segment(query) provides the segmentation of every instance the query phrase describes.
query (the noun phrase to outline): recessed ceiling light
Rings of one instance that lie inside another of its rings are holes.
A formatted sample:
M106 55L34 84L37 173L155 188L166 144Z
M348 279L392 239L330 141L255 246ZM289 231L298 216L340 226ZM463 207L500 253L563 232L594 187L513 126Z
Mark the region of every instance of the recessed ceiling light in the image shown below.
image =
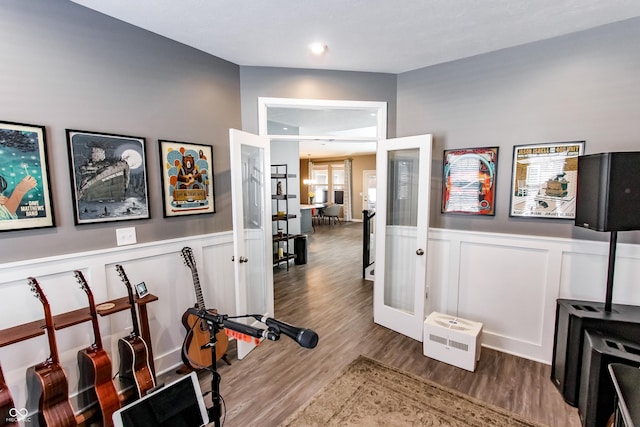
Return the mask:
M314 55L321 55L325 53L328 49L327 45L321 42L316 42L309 45L309 48Z
M287 127L283 127L283 130L288 130L288 128Z

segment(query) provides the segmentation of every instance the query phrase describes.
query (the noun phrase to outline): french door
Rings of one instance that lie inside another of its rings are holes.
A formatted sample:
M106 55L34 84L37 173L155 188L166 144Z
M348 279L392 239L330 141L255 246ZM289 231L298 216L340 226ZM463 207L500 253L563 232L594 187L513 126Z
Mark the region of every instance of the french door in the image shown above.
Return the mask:
M235 281L236 311L237 315L252 314L260 314L273 316L274 306L271 245L272 231L270 196L270 139L230 128L231 183L234 246L233 255ZM255 346L254 341L246 342L238 339L237 346L238 358L242 360ZM251 319L246 321L248 325L260 326L257 321Z
M420 135L379 141L376 162L377 171L376 246L374 292L374 322L422 342L423 326L425 316L427 252L427 239L429 212L432 135Z

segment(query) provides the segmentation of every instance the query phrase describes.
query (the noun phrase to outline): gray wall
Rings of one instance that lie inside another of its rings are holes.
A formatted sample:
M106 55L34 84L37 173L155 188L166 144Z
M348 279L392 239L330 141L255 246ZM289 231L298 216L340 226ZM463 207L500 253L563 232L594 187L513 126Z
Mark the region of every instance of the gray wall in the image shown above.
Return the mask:
M232 229L229 165L228 128L241 128L239 66L220 59L64 0L3 0L0 4L0 95L0 120L42 125L46 126L53 201L57 228L3 232L0 259L5 262L116 246L115 228L135 226L139 243ZM65 128L138 136L146 138L151 219L136 221L74 226ZM213 145L216 214L163 219L161 181L157 139L165 139Z
M249 132L258 133L258 97L268 97L337 100L375 101L388 103L388 109L387 132L389 137L394 137L396 126L396 75L380 73L367 73L338 71L240 66L243 129Z
M517 218L509 218L509 196L513 149L514 145L564 141L585 140L586 154L613 151L638 151L640 145L640 19L634 19L583 32L404 73L398 76L397 135L404 136L426 133L434 134L434 173L432 179L432 212L429 226L442 228L600 240L607 240L610 235L575 227L572 220ZM483 147L499 146L496 215L492 217L445 215L440 213L443 149ZM620 232L619 241L640 242L639 232Z

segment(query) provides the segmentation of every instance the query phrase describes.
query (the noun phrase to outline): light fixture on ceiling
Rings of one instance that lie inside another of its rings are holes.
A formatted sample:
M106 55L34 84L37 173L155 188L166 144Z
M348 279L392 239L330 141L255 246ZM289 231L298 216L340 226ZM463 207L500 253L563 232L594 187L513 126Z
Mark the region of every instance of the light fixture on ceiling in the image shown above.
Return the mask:
M309 47L310 51L315 55L320 55L324 54L328 50L328 46L325 44L321 42L316 42L309 45Z

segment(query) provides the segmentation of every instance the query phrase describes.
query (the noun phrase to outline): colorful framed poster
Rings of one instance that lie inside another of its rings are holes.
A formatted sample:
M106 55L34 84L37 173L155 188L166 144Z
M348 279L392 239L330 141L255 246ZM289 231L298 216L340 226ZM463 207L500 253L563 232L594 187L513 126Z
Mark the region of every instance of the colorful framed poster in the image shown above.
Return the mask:
M583 154L585 141L562 142L515 146L513 153L513 166L511 182L510 203L510 216L517 217L529 217L571 219L575 219L575 201L577 188L578 156Z
M66 129L72 190L76 225L83 224L144 219L150 218L145 146L145 138L139 137Z
M45 130L44 126L7 122L0 122L0 231L9 231L38 228L54 227L54 214L52 204L48 167Z
M208 145L174 141L160 140L160 157L162 165L163 205L164 217L170 217L198 214L215 213L215 208L213 178L213 157L212 146Z
M495 194L498 151L498 147L491 147L487 148L477 148L445 150L444 155L443 187L441 213L448 213L482 215L495 215Z

